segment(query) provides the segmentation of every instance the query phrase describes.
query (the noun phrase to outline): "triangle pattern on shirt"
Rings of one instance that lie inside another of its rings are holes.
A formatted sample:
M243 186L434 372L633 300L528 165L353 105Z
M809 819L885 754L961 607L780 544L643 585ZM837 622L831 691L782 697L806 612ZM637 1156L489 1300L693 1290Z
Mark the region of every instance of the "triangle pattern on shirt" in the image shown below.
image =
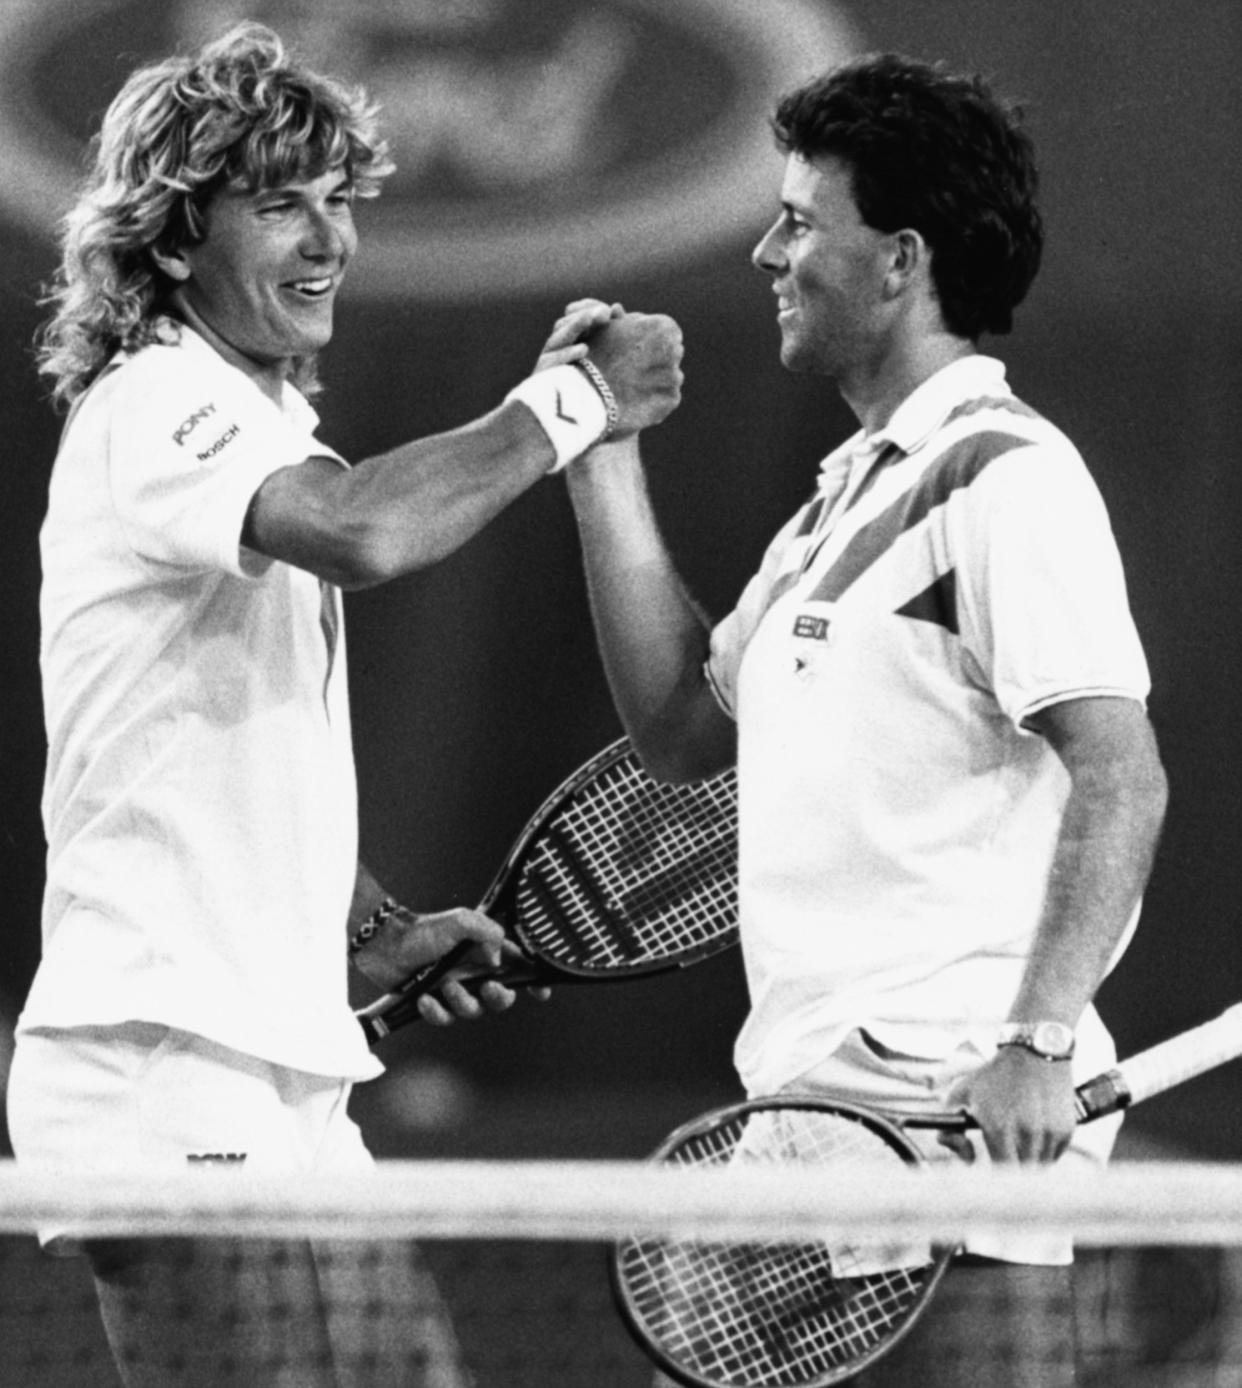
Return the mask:
M926 588L896 610L896 615L941 625L953 635L960 635L957 611L956 571L951 569L938 577Z

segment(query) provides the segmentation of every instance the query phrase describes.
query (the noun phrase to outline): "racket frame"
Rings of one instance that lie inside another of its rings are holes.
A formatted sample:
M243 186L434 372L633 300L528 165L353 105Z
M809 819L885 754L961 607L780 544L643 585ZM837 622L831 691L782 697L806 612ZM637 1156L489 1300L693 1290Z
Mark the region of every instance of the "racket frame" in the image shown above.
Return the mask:
M522 951L522 961L508 963L498 972L481 965L472 968L466 963L476 944L466 940L413 975L402 986L358 1010L356 1015L372 1046L404 1024L418 1019L417 999L435 989L451 972L466 980L492 979L514 987L548 984L616 982L670 972L695 964L738 944L735 900L733 922L704 940L665 957L640 960L624 966L580 967L548 957L524 928L516 903L523 869L531 855L542 845L548 825L590 784L625 761L632 761L634 773L645 776L629 738L622 736L599 751L553 790L529 819L494 876L477 909L503 926L509 939ZM688 793L703 794L702 786L715 785L736 774L731 770L685 788ZM736 788L730 799L736 807Z
M808 1110L854 1121L882 1140L903 1162L914 1168L926 1167L926 1159L904 1130L906 1118L914 1120L911 1126L940 1127L944 1119L951 1130L965 1130L966 1116L955 1112L933 1115L888 1113L864 1105L812 1095L793 1093L749 1099L709 1110L671 1131L648 1159L653 1163L676 1162L678 1153L727 1126L768 1111ZM743 1381L706 1375L673 1356L657 1337L648 1333L623 1271L624 1249L628 1243L656 1243L652 1238L616 1241L609 1251L607 1268L614 1301L631 1335L660 1369L684 1388L741 1388ZM799 1388L827 1388L848 1381L891 1350L913 1327L938 1287L960 1245L932 1247L932 1257L922 1270L922 1281L899 1321L875 1344L846 1363L810 1377L788 1380ZM669 1240L668 1242L702 1244L709 1240ZM805 1238L790 1243L813 1243L817 1240Z
M1079 1084L1075 1090L1076 1116L1080 1124L1123 1110L1242 1055L1242 1006L1239 1002L1216 1017L1138 1053ZM713 1109L676 1128L652 1154L652 1162L666 1160L675 1150L738 1117L761 1109L812 1108L865 1118L872 1130L890 1137L896 1151L910 1150L915 1166L925 1162L903 1130L913 1128L963 1133L979 1127L967 1112L927 1112L882 1110L822 1097L793 1093L745 1101ZM707 1379L671 1356L654 1336L648 1334L631 1308L620 1265L621 1240L610 1250L609 1271L614 1299L632 1336L666 1373L688 1388L743 1388L743 1382ZM798 1381L798 1388L824 1388L851 1379L893 1347L917 1322L958 1249L950 1248L937 1255L938 1265L925 1290L906 1310L903 1323L880 1345L826 1376Z

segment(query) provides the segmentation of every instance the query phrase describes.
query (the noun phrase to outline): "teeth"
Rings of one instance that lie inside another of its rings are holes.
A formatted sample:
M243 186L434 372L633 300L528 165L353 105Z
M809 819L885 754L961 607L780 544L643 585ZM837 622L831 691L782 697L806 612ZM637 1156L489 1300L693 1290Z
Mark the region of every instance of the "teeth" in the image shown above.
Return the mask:
M324 293L331 287L332 282L330 278L296 281L293 287L299 291L311 293Z

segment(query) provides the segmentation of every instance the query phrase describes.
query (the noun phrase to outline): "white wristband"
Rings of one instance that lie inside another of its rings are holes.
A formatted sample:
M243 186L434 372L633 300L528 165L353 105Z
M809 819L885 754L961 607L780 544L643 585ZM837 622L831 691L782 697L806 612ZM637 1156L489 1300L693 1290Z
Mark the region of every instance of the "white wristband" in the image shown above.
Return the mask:
M506 401L518 400L532 411L553 445L557 457L548 472L558 472L608 434L610 424L609 411L600 393L585 374L572 365L561 365L538 372L521 382L508 393Z

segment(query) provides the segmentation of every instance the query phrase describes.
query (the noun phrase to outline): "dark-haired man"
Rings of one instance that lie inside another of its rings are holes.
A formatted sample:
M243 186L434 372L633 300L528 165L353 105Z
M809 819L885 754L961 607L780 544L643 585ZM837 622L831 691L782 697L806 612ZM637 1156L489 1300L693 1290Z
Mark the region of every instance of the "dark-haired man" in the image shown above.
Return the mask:
M738 762L742 936L751 1007L735 1049L740 1075L752 1095L806 1089L895 1108L965 1106L980 1122L982 1141L958 1149L967 1158L1044 1162L1106 1159L1116 1125L1074 1129L1073 1084L1114 1056L1091 998L1132 930L1163 816L1166 785L1144 705L1149 681L1107 515L1081 458L1065 436L1011 393L1002 363L977 351L983 333L1005 333L1039 266L1042 239L1032 147L1015 114L978 80L890 54L862 58L813 81L781 101L773 124L786 161L780 213L752 256L773 283L784 365L834 381L861 429L823 461L812 498L778 533L733 611L714 627L686 594L660 537L633 442L598 448L568 470L603 657L621 716L650 770L668 779L696 779ZM1063 1320L1071 1248L1057 1239L975 1239L953 1278L964 1315L935 1317L936 1354L910 1346L875 1368L869 1382L1052 1388L1073 1382L1072 1336ZM979 1320L977 1292L998 1309L997 1320Z

